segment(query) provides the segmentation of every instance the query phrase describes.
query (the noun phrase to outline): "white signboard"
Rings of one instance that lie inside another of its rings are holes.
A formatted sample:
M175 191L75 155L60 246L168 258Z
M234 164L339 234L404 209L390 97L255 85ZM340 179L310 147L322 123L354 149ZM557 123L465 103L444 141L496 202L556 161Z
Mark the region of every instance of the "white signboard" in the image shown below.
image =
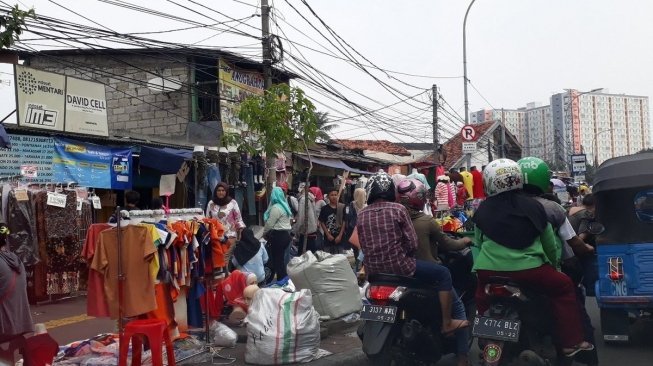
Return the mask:
M584 173L586 170L586 155L582 154L578 155L572 155L571 160L572 158L572 172L577 173Z
M66 94L65 131L69 132L101 136L108 136L108 131L105 88L103 84L93 82L70 77L67 77Z
M585 175L576 175L575 177L574 175L574 180L576 183L580 183L585 181Z
M27 127L60 131L64 131L65 93L65 89L66 79L64 75L47 72L25 67L20 65L15 65L15 72L17 100L18 120L19 125Z
M469 154L473 153L477 151L477 143L475 142L462 142L462 153L465 154Z
M0 121L4 120L4 124L17 124L17 120L15 111L16 109L16 94L14 74L14 64L8 64L0 63Z

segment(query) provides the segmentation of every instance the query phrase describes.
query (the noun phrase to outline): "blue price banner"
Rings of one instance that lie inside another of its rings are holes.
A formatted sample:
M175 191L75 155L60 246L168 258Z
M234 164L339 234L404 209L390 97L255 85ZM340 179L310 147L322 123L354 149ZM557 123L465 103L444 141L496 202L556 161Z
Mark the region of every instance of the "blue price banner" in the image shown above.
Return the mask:
M132 176L131 172L132 160L132 153L130 148L111 148L93 144L85 143L59 138L54 138L54 148L53 167L55 180L62 182L75 182L83 186L98 188L126 190L132 188Z

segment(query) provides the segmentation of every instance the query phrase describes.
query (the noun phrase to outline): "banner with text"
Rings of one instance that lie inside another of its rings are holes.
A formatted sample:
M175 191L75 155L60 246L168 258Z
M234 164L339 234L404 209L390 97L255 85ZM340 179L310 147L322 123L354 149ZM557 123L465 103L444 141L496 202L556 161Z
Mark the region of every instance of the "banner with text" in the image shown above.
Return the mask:
M65 98L65 90L66 76L25 67L20 65L15 65L15 71L17 102L18 124L23 126L49 130L64 131Z
M116 189L122 190L131 189L132 183L131 167L132 163L132 153L130 148L112 148L69 140L59 138L55 138L54 147L53 167L55 180L65 182L75 182L80 185L97 188Z
M108 136L108 125L106 105L105 85L103 84L30 68L20 65L15 65L15 89L17 104L17 119L19 125L35 128L100 136Z
M65 131L69 132L102 136L108 136L107 110L106 105L105 86L102 84L70 77L67 77L66 94Z
M9 134L12 149L0 149L0 177L10 177L22 175L35 183L44 183L53 182L53 166L54 140L50 137Z
M237 133L241 133L249 129L238 117L238 105L249 96L254 95L263 95L264 91L264 75L259 72L235 68L236 67L220 58L218 71L220 104L220 115L224 132Z

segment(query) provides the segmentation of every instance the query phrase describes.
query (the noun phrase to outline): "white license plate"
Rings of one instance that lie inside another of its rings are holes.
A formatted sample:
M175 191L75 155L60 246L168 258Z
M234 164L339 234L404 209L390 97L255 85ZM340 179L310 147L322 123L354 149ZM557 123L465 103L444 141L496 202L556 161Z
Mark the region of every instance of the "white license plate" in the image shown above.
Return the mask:
M393 323L395 322L397 311L397 307L393 306L367 305L363 305L361 312L361 318L362 320L382 322Z
M476 337L489 339L509 341L518 343L521 325L521 321L517 320L500 319L485 317L475 317L472 331L472 335Z

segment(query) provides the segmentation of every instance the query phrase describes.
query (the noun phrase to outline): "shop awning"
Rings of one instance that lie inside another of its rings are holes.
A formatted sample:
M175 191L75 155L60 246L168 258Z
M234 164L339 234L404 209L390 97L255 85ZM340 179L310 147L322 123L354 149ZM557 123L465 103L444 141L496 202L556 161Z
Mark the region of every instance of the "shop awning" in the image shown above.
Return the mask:
M173 174L178 172L185 160L192 159L192 150L188 150L169 148L157 148L142 146L140 153L140 165L168 174Z
M330 167L338 169L342 169L350 172L365 175L373 175L374 173L361 170L353 168L344 163L342 160L336 159L321 158L315 157L311 157L312 163L320 165ZM308 156L300 155L298 154L296 155L309 162Z

